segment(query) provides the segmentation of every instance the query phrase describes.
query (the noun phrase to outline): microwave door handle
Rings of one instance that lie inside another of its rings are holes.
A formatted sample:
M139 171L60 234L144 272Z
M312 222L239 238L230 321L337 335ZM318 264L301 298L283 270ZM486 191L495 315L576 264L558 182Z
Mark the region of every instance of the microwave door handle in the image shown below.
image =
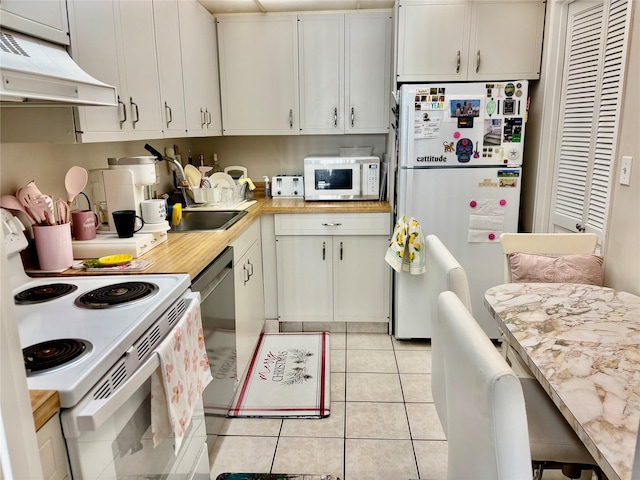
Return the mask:
M150 357L134 372L132 376L111 395L107 398L103 399L92 400L75 416L78 431L95 431L119 409L151 376L160 365L159 355L152 353ZM198 301L199 294L195 292L187 295L186 299L187 307L187 311L192 301Z

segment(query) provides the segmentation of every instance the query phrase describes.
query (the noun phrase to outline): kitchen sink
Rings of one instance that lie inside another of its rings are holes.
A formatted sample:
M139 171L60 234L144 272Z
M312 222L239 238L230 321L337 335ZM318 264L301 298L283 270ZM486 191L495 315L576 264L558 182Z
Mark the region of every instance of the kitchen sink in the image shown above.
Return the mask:
M245 216L248 212L244 210L222 210L218 211L183 211L181 222L176 226L172 226L171 231L176 232L209 231L223 231L229 228L234 224Z

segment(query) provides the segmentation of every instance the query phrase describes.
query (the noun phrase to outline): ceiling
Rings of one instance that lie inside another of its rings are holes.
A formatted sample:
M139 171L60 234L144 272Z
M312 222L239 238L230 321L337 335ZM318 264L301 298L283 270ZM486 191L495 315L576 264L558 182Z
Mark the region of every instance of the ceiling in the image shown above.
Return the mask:
M390 8L394 5L394 0L198 0L205 8L213 14L236 13L255 13L278 12L315 11L336 10L350 10L367 9Z

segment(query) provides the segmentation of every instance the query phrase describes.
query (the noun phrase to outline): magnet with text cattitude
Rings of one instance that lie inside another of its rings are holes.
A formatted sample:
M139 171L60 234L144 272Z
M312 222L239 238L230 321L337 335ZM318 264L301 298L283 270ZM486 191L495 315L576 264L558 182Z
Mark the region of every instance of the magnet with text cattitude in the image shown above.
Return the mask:
M456 155L460 163L468 163L474 150L473 143L470 139L466 138L462 138L457 142L456 147Z

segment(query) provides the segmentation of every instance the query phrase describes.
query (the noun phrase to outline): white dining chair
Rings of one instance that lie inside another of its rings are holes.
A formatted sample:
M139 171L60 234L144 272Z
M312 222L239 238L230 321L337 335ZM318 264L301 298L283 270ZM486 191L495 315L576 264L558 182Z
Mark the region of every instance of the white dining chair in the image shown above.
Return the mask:
M524 394L529 426L529 444L537 477L540 477L545 469L560 468L571 478L579 478L580 470L594 468L595 462L582 443L536 379L531 376L522 378L516 373L520 380ZM448 394L445 384L444 352L445 348L441 339L440 328L441 323L438 319L438 298L443 291L451 291L457 296L468 311L472 315L471 303L467 276L463 268L447 248L436 235L428 235L425 240L425 249L427 289L426 293L431 307L432 329L432 361L431 388L435 406L445 434L448 438L447 402ZM491 343L483 330L479 327L484 336Z
M439 297L437 318L438 330L443 354L446 391L448 459L447 466L447 479L452 480L485 479L506 480L523 480L532 478L531 459L525 402L521 385L517 377L457 295L452 292L442 292Z
M430 318L435 319L437 315L437 302L439 294L445 291L453 291L471 313L471 302L467 277L464 270L455 258L436 235L429 235L424 239L427 293L431 313ZM446 390L444 386L444 370L442 366L443 358L440 342L432 340L432 363L431 388L435 406L443 428L446 433L447 428L446 415ZM432 339L437 339L439 335L437 322L432 323Z

